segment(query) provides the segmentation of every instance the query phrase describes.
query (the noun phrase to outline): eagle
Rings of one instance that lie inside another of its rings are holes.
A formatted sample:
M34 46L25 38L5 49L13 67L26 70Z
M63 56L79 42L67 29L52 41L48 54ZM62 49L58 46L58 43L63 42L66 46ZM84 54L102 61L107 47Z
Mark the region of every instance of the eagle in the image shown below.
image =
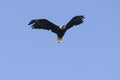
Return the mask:
M63 41L63 37L66 31L72 27L83 23L84 16L82 15L77 15L79 16L75 16L65 25L63 24L59 26L53 23L47 19L34 19L30 21L28 25L31 25L32 29L39 29L50 30L57 35L56 42L59 43Z

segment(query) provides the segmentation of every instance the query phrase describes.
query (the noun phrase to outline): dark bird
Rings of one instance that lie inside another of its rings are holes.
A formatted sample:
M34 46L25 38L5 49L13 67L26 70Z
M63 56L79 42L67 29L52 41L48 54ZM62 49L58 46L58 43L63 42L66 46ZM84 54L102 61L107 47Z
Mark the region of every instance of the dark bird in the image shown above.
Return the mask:
M63 25L58 26L55 24L46 19L35 19L30 21L28 25L32 25L30 26L34 29L41 29L50 30L55 33L57 34L57 39L56 40L58 43L63 41L63 37L66 31L72 27L80 24L83 23L84 16L80 15L81 16L76 16L71 19L66 25L62 24Z

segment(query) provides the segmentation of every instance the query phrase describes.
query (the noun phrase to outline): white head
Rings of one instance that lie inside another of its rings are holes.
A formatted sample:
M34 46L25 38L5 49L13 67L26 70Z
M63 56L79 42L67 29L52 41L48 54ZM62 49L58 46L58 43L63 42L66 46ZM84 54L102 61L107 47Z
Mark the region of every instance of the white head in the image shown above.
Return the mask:
M61 26L60 24L60 29L65 29L65 25L63 23Z

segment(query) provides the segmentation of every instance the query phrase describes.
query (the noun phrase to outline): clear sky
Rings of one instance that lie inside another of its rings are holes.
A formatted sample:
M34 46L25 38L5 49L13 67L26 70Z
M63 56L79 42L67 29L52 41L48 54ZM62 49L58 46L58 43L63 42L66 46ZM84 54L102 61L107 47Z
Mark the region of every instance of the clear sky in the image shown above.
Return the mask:
M0 3L0 80L120 80L120 0L1 0ZM76 26L68 31L64 37L64 42L59 44L55 42L56 35L49 31L39 30L35 30L31 29L31 27L27 25L30 20L33 19L46 18L58 25L65 24L75 15L84 15L85 17L83 25Z

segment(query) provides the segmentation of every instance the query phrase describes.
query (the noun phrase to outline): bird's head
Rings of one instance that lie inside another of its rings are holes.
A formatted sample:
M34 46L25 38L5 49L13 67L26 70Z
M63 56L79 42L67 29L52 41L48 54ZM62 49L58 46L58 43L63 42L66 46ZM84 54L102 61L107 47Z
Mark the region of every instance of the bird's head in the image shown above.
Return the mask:
M65 25L63 23L61 26L60 24L60 29L65 29Z

